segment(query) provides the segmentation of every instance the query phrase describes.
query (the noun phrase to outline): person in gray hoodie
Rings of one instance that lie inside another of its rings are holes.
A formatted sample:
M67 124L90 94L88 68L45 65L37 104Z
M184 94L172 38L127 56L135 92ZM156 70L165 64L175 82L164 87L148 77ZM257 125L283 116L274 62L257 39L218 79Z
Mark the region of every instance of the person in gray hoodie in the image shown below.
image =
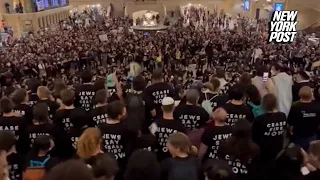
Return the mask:
M285 67L282 64L278 63L272 66L271 71L272 77L273 75L272 80L274 84L274 88L273 92L276 96L278 100L278 107L280 111L286 114L286 116L288 116L292 103L292 89L293 81L292 76L288 75L285 71Z

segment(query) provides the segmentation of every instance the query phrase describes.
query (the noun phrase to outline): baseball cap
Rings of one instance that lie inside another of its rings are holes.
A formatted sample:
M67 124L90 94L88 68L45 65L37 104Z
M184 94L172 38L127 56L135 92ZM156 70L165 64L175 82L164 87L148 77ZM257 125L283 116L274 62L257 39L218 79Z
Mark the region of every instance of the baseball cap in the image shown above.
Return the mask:
M115 82L113 80L113 74L109 74L106 79L106 83L107 87L114 87L115 86Z
M175 103L174 99L171 97L165 97L164 99L163 97L162 104L163 106L172 105Z

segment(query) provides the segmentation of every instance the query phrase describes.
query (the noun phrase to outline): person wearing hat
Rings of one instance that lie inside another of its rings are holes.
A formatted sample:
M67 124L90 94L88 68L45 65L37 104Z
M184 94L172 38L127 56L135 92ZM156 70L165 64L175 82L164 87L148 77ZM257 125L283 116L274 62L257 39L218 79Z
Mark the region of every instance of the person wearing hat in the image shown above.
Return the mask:
M167 139L170 135L176 132L181 132L185 133L186 131L184 125L178 120L174 119L173 114L173 113L175 106L175 102L173 98L171 97L166 97L162 99L162 106L161 106L163 113L162 118L161 118L153 123L150 127L150 131L155 135L158 143L157 144L157 152L158 160L160 161L170 157L170 154L166 145Z
M105 82L108 89L108 93L110 98L109 97L108 102L113 102L111 101L122 99L122 91L121 84L120 84L116 75L116 74L112 73L114 74L110 74L106 77L106 81Z
M309 72L303 71L299 71L296 75L295 81L293 87L292 85L292 90L293 102L295 102L299 100L300 99L299 95L299 91L303 86L307 86L313 88L313 84L310 81L310 76Z

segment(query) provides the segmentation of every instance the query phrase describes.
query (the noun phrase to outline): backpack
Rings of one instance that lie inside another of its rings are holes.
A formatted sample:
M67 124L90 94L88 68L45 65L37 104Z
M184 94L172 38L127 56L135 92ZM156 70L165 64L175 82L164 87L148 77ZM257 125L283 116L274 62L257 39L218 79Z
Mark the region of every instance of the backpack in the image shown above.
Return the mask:
M254 116L254 118L258 117L260 115L264 114L263 110L261 106L262 105L256 105L251 102L247 102L247 103L251 108L252 106L252 112Z
M48 157L42 161L35 161L31 160L29 163L29 165L25 171L23 173L22 180L44 180L45 171L45 167L46 163L50 160L50 157Z
M211 104L211 100L218 96L218 94L209 99L207 97L207 93L205 93L205 99L201 104L202 107L207 111L210 116L211 116L211 115L213 108Z
M193 161L193 159L189 159L188 161L180 161L173 158L170 158L171 163L171 167L169 170L168 176L168 180L196 180L198 179L198 175L196 161Z
M135 132L139 131L144 125L146 120L145 117L145 103L143 99L142 100L142 95L136 94L137 93L133 93L128 95L126 106L128 118L128 126L130 129L131 130Z

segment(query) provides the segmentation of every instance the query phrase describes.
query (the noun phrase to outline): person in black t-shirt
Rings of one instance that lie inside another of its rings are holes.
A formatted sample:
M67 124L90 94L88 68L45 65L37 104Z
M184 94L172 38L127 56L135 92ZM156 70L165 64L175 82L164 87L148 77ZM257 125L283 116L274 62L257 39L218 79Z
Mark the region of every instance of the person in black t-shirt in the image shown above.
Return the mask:
M37 94L37 90L40 85L41 87L41 81L39 79L33 78L31 79L27 82L28 84L28 90L30 90L29 96L28 100L29 98L28 105L30 105L32 107L34 106L39 99Z
M203 174L201 170L201 164L196 156L197 152L196 147L192 145L187 135L180 132L177 132L170 135L168 139L167 147L172 157L165 159L161 164L161 180L172 179L179 180L177 179L192 180L197 180L202 179Z
M228 164L228 163L222 160L209 160L206 164L204 168L204 172L206 179L207 180L217 180L215 179L224 180L235 180L235 176L231 168Z
M32 148L29 152L26 157L26 160L23 167L23 171L30 167L38 167L40 162L44 164L44 168L46 172L49 172L51 168L52 168L60 162L57 158L53 157L50 156L49 153L52 149L55 146L51 137L47 135L40 135L35 138L33 143Z
M91 82L93 77L91 72L88 70L87 70L83 72L81 76L82 82L83 84L76 88L76 94L75 99L76 105L78 105L83 108L87 111L89 111L91 107L92 98L94 97L95 93L95 88Z
M260 149L258 145L254 143L251 137L251 125L249 121L245 119L239 119L235 124L232 130L232 136L228 139L222 142L219 147L218 151L218 155L219 159L226 160L231 167L232 167L233 171L237 176L237 178L242 179L254 178L256 172L255 168L257 168L257 159L259 159L260 153Z
M208 120L209 122L209 115L206 111L205 109L200 106L198 106L199 94L198 90L194 89L191 89L187 91L186 96L186 101L187 101L185 105L180 105L175 108L174 113L174 119L180 120L187 130L191 131L199 129L205 125Z
M53 141L55 145L50 154L62 158L67 158L71 156L71 144L70 139L68 142L67 136L63 129L49 122L48 113L47 108L48 110L48 107L46 103L38 103L34 106L33 113L34 117L32 125L27 126L26 130L26 134L28 138L28 144L29 142L28 148L31 148L34 140L37 136L44 135L51 136Z
M290 132L292 136L292 141L297 144L301 146L302 148L307 149L311 141L317 139L316 135L319 129L320 119L320 105L312 100L312 90L309 86L305 86L300 89L299 93L300 97L300 101L292 105L288 117L288 123L290 127Z
M80 108L76 108L74 105L74 93L72 90L66 89L61 91L61 97L63 106L56 112L54 122L58 127L63 129L68 133L70 129L73 125L71 121L70 120L70 116L78 111L85 111L84 109ZM86 116L82 117L86 122L87 120L87 125L90 127L94 127L93 123L89 117L85 112Z
M207 99L209 99L211 103L211 105L213 109L213 111L219 107L220 107L226 104L228 100L228 95L224 94L219 94L220 90L220 80L217 78L212 78L210 81L210 85L207 87L212 87L212 88L208 93L204 92L202 93L206 93L204 97L207 96ZM207 86L207 83L205 83L205 86Z
M248 106L243 103L242 99L244 98L245 86L240 84L235 84L229 91L229 97L230 101L222 107L228 112L226 124L232 126L237 122L237 120L245 118L252 122L253 118L253 115Z
M88 120L86 111L82 110L84 109L76 108L70 115L70 121L73 126L71 126L68 134L71 141L74 149L76 149L77 145L77 142L79 138L85 130L89 127L88 124Z
M26 120L27 124L32 124L33 116L32 107L27 104L28 102L28 95L26 90L21 88L16 90L15 90L13 94L12 93L12 98L11 98L14 104L14 112L21 115L25 120Z
M205 129L205 130L201 137L201 143L199 151L199 156L203 161L204 162L209 159L217 159L217 152L219 148L219 146L224 140L228 139L231 135L232 128L229 126L225 124L225 122L227 118L227 112L222 108L218 108L218 109L214 111L212 115L214 118L214 126L211 126Z
M49 112L48 116L51 121L53 118L53 116L56 112L58 108L59 110L59 104L56 102L54 100L49 90L46 86L39 86L37 92L37 94L39 98L38 102L35 104L42 103L46 103L48 107L48 112Z
M156 115L157 117L161 117L162 115L161 106L163 97L174 97L174 91L172 87L168 84L164 82L163 83L163 78L162 73L163 75L162 69L156 69L153 73L152 77L153 81L153 84L147 87L144 92L146 95L150 97L150 98L153 102L155 106L156 111Z
M8 164L9 178L15 180L21 180L22 178L22 173L23 157L15 151L15 143L16 142L15 137L13 133L9 131L0 131L0 150L4 150L6 153L6 157Z
M284 136L283 135L286 128L286 115L282 112L277 111L277 99L274 94L266 94L262 100L263 104L263 109L267 112L264 114L259 116L253 121L252 128L252 136L254 141L259 145L261 152L260 158L263 162L267 161L274 160L279 152L283 149Z
M300 71L296 76L296 80L293 85L292 88L292 96L293 102L299 101L300 99L299 93L300 89L304 86L308 86L312 88L314 88L312 82L310 82L310 78L308 74L304 71Z
M13 104L11 100L7 98L2 98L0 101L1 112L3 113L1 117L0 118L0 131L10 131L14 133L17 141L16 146L18 152L21 153L26 153L27 149L25 148L27 143L25 133L26 121L21 117L16 116L16 115L13 111Z
M160 165L158 161L157 160L155 153L147 151L148 150L136 150L130 157L128 163L124 176L126 180L160 180Z
M174 107L174 102L173 98L169 97L165 97L162 101L162 106L163 116L162 118L157 120L150 126L151 132L151 133L156 134L155 135L157 139L157 152L158 160L160 161L170 157L170 154L166 145L167 141L167 138L172 134L176 132L181 132L185 133L187 131L186 130L183 124L178 120L174 119L173 115Z
M90 114L91 121L95 123L93 124L96 126L102 123L106 123L107 119L108 119L107 108L107 99L108 93L105 89L101 89L96 92L94 99L97 104L94 107L91 111Z
M120 165L120 170L124 170L127 160L133 150L133 144L136 139L136 135L130 131L126 125L121 121L126 115L126 109L124 105L121 101L115 101L110 103L109 103L107 107L107 111L109 118L106 123L101 123L98 127L101 132L103 141L103 145L102 150L105 152L112 153L116 158Z

